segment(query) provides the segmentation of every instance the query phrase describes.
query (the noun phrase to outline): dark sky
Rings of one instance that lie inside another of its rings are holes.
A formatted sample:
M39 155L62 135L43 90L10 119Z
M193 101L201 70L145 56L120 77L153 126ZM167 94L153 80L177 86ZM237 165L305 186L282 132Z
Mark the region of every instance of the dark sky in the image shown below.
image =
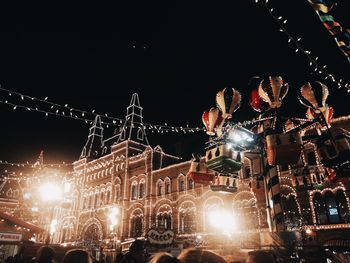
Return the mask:
M2 87L40 98L48 97L55 102L90 111L94 109L98 112L117 117L124 118L132 93L137 92L144 110L144 122L159 124L201 126L201 113L215 105L215 93L229 84L239 90L243 96L242 105L233 118L240 121L258 116L249 106L247 83L251 77L258 75L266 78L270 74L281 74L290 85L290 90L284 102L283 113L305 117L305 108L296 100L301 84L315 78L304 55L295 53L294 48L287 43L287 37L279 32L276 24L264 8L250 0L221 3L200 1L194 3L175 1L123 1L113 6L103 5L83 6L33 5L1 8L0 35L0 82ZM19 162L33 162L41 149L45 150L47 162L76 160L87 138L89 125L81 121L55 117L46 117L42 114L18 109L14 111L9 106L0 104L1 127L0 132L0 160ZM350 81L350 65L306 0L284 1L268 1L275 13L288 19L287 29L293 36L302 38L301 45L318 57L321 64L326 64L328 72L346 81ZM182 148L185 154L202 151L207 136L203 133L181 136L174 134L166 135L148 134L152 146L159 144L168 152L175 154ZM331 93L327 102L335 107L335 116L348 114L350 94L326 81ZM343 25L349 27L349 1L339 1L334 16ZM1 100L9 99L6 93L0 92ZM110 128L105 134L110 136L114 130Z

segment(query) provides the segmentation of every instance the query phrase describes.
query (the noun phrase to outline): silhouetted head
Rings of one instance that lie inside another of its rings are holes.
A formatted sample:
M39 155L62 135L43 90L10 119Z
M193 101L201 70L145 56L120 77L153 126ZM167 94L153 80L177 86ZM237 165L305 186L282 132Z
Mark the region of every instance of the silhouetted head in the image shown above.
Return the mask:
M129 249L130 252L133 253L137 252L144 251L145 247L144 245L144 241L140 240L135 240L131 245Z
M179 261L175 256L174 258L171 254L164 252L161 252L154 254L149 262L150 263L179 263Z
M43 246L39 248L36 255L36 259L38 263L44 263L51 262L53 260L55 253L54 249L48 246Z
M183 251L178 257L179 261L182 263L226 263L226 261L220 256L212 252L205 250L191 248Z
M92 263L91 257L89 255L85 250L77 249L73 249L68 251L67 251L63 259L62 263Z

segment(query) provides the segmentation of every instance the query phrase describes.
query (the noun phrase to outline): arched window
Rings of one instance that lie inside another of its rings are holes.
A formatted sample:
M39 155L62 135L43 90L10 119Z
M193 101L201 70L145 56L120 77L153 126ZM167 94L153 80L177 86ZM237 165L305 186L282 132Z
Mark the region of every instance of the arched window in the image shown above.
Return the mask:
M137 198L137 186L136 182L133 182L132 186L131 187L131 198L132 200L136 200Z
M159 196L163 195L164 190L163 192L163 186L164 184L162 180L159 180L157 183L157 195Z
M340 217L338 207L335 198L334 194L330 191L327 191L325 194L325 203L327 211L328 219L328 223L332 224L339 223L340 223Z
M116 185L115 186L115 202L117 202L119 200L120 196L120 185L118 184Z
M188 184L189 183L188 187L189 189L193 189L194 187L194 183L192 179L189 179L189 180Z
M316 216L316 220L317 224L327 224L328 221L327 216L325 204L323 197L319 192L315 193L313 198L314 203L314 207Z
M102 188L100 194L100 204L101 206L105 204L105 190L106 189Z
M172 225L172 219L171 214L165 213L161 214L158 214L157 219L157 224L158 228L165 228L163 229L167 230L171 229Z
M345 194L343 190L338 190L336 193L336 199L339 210L341 221L343 223L348 223L350 222L350 218L349 209L347 201Z
M140 182L139 187L139 198L143 198L145 195L145 186L144 188L145 184L144 182Z
M316 159L315 152L312 151L308 153L307 154L308 165L317 165Z
M301 220L300 222L301 216L299 210L298 204L295 195L290 195L287 197L283 196L281 200L281 202L285 216L285 223L288 231L292 231L296 229L301 226Z
M181 233L191 234L196 232L196 217L194 211L189 211L180 214L180 229Z
M142 128L140 127L137 132L137 139L142 140L144 139L144 134Z
M197 227L196 208L192 202L185 202L180 206L179 213L179 232L188 234L195 233Z
M349 213L349 209L347 199L345 195L344 191L339 189L335 194L331 191L327 191L321 195L319 192L315 193L313 197L314 209L316 217L316 224L332 224L345 223L350 222Z
M178 177L178 190L180 191L184 191L185 189L185 180L183 175L182 175Z
M140 237L142 235L143 231L143 217L141 216L135 216L137 217L133 217L131 221L131 236L134 237Z
M106 195L106 202L108 205L111 201L111 189L108 189Z
M165 214L164 217L164 227L166 230L170 230L172 227L172 218L171 214Z
M167 179L165 182L165 194L170 194L171 192L171 183L170 179Z

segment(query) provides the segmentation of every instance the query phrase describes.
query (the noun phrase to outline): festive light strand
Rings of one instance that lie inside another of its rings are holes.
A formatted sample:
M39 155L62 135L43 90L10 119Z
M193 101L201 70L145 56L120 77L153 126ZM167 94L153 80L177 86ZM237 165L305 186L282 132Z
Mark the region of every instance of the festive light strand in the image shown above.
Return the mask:
M304 54L309 62L310 67L313 67L313 71L321 76L326 80L330 79L330 80L340 88L345 88L349 94L350 92L350 83L344 83L342 79L336 79L333 75L326 72L327 65L320 65L318 61L318 57L311 57L311 51L305 49L299 44L302 38L296 38L291 35L287 30L285 25L287 24L287 20L280 16L275 16L273 12L275 12L273 8L269 7L267 0L255 0L255 4L261 2L262 4L273 19L279 26L279 31L283 33L287 36L288 42L289 44L293 43L295 47L295 52L298 53Z
M92 124L94 117L99 116L104 119L101 123L109 128L110 124L112 126L123 127L126 121L126 127L132 127L128 125L128 119L124 120L119 118L109 116L106 114L97 114L94 109L90 112L67 106L69 104L61 105L47 100L48 97L45 97L45 99L41 99L3 88L0 85L0 90L7 92L10 97L13 93L20 97L22 102L26 97L31 101L37 101L41 103L45 103L50 105L50 109L54 110L56 111L50 111L37 108L39 107L34 107L11 102L8 100L0 100L0 103L9 105L13 107L13 111L19 108L25 109L29 111L34 111L38 112L43 113L47 116L52 115L74 119L80 120ZM192 132L205 131L204 127L190 127L187 125L184 127L170 126L169 127L167 123L163 124L155 124L134 122L132 123L140 125L147 129L153 132L164 133L173 132L177 133L181 132L185 133L188 132ZM69 114L62 110L63 109L67 109ZM88 113L92 118L87 118ZM81 117L77 115L77 112L80 113Z
M8 174L6 170L5 173L6 174L0 175L0 181L2 180L9 181L13 181L22 182L27 181L31 182L36 181L41 181L39 180L43 179L47 180L49 178L56 178L58 177L63 178L75 174L74 171L70 171L64 172L60 171L56 173L47 174L39 175L35 174L23 175L23 173L22 172L18 174L14 172L9 173Z
M0 165L5 165L21 167L29 167L36 168L37 166L44 167L55 167L70 166L74 164L68 163L64 163L66 162L61 163L45 164L41 164L39 165L35 163L28 163L30 162L22 163L17 163L0 160Z

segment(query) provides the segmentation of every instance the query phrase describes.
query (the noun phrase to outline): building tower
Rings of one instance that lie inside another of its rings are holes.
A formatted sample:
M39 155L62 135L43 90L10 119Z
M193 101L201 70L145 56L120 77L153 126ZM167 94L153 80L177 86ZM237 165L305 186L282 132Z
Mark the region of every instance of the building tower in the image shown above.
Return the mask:
M126 140L133 140L133 141L141 143L145 145L149 145L149 143L146 134L145 128L143 124L142 108L140 105L139 98L137 93L133 93L130 103L130 104L127 108L126 120L120 132L120 135L117 143L119 143Z
M101 124L101 118L98 114L94 120L93 124L90 128L88 139L84 147L80 156L80 159L87 158L96 158L100 156L101 155L101 151L103 135L103 128Z

